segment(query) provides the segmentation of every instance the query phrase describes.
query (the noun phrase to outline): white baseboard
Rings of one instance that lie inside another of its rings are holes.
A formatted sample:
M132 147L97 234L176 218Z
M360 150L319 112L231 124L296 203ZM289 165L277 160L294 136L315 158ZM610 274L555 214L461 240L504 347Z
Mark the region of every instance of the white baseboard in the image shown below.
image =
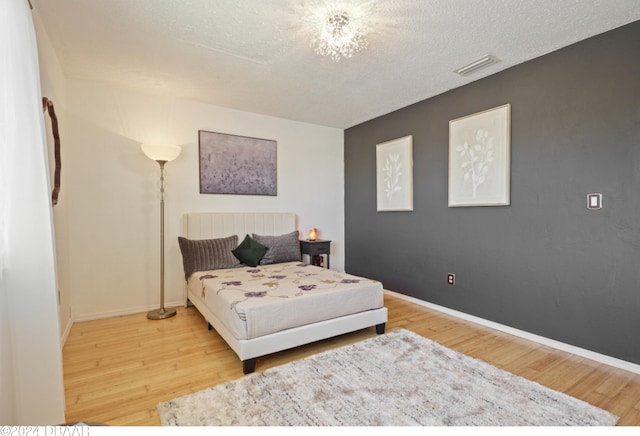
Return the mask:
M398 293L393 291L385 290L385 292L401 299L459 318L522 338L563 351L570 353L637 374L640 374L640 365L598 353L530 333L461 312Z
M135 307L124 309L117 309L108 311L91 313L79 315L75 315L73 318L73 322L86 321L107 318L134 314L147 312L153 310L158 309L159 305L154 305L150 306ZM184 302L180 301L175 301L173 302L165 302L165 307L180 307L184 306Z
M61 340L61 347L63 348L70 333L73 323L72 319L68 319L68 321L63 332L62 331Z

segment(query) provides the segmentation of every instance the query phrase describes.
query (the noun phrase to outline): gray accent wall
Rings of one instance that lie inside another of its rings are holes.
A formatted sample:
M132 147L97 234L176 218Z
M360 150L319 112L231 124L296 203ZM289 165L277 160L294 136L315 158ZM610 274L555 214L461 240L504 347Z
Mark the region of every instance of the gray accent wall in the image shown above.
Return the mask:
M345 130L345 271L380 280L386 289L558 341L635 363L640 361L640 149L640 22L635 22ZM511 204L507 206L448 208L448 153L449 121L507 103L511 104ZM376 144L413 134L414 210L410 212L376 212ZM603 193L603 209L592 211L586 209L587 193ZM447 273L456 273L456 285L447 285Z

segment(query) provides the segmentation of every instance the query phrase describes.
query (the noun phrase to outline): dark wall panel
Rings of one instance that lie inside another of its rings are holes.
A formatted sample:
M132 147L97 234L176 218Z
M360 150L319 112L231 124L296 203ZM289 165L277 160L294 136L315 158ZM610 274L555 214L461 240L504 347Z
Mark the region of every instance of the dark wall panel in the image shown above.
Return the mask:
M381 280L387 289L573 345L640 364L640 342L636 336L640 331L640 22L635 22L346 130L345 135L346 271ZM507 103L511 104L511 206L448 208L448 121ZM375 144L413 134L414 152L414 210L410 212L376 212ZM593 192L603 193L603 210L587 211L586 194ZM456 286L446 285L446 273L456 273Z

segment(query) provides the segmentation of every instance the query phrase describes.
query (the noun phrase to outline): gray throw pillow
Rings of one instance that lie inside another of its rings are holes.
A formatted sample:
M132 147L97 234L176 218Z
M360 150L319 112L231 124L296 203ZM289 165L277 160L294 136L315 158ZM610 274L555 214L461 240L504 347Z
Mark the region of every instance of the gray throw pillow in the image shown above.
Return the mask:
M297 230L283 235L276 236L272 236L252 234L253 238L254 239L261 244L269 248L269 249L263 257L260 262L261 265L297 261L301 261L301 255L299 237L299 233Z
M186 281L195 271L204 271L218 269L236 268L241 265L238 259L233 255L232 250L236 248L238 244L238 235L234 235L224 238L201 240L192 240L182 237L178 237L179 244L183 259L183 264Z

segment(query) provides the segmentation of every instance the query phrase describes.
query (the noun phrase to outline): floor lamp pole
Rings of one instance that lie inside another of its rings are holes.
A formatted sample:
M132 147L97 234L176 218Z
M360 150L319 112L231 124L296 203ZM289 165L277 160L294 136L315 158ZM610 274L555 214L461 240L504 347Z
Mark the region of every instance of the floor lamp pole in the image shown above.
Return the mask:
M160 272L160 308L156 310L153 310L147 313L147 319L158 320L168 318L176 315L176 310L173 308L166 309L164 306L164 253L164 205L164 167L167 161L163 160L158 160L161 172L160 180L161 184L160 193L161 200L160 201L160 249L161 257Z

